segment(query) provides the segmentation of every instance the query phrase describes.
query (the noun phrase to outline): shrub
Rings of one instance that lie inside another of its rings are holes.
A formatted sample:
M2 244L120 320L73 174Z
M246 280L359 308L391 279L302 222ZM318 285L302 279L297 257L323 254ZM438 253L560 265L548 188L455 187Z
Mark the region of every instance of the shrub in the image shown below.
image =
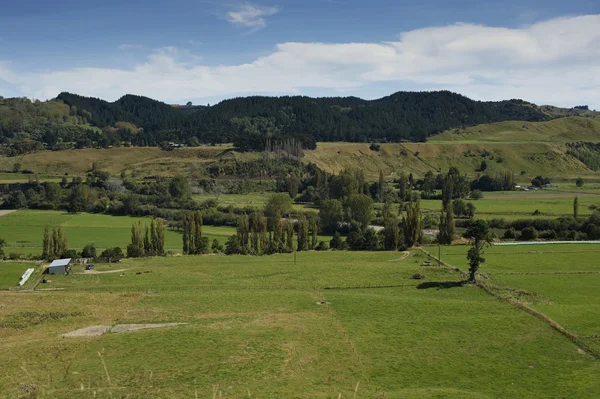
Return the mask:
M82 251L81 256L84 258L95 258L97 255L95 244L92 243L85 246Z
M534 240L538 238L538 233L535 227L531 226L526 228L522 230L519 238L520 240L527 241Z
M333 237L329 245L331 249L341 249L342 244L344 243L339 232L335 232Z
M483 194L482 191L478 190L473 190L470 195L471 198L475 200L478 200L483 198Z
M547 230L539 233L539 238L547 240L554 240L558 238L556 231L552 230Z
M501 218L494 218L489 221L489 224L491 228L505 229L509 227L509 225L507 221L505 219Z
M418 280L422 280L426 278L425 277L423 274L417 273L412 275L412 279Z
M370 150L378 152L379 150L380 152L380 145L375 143L372 143L369 148L370 148Z
M514 228L510 228L505 231L503 238L506 239L516 239L517 235L516 231Z
M325 242L324 241L320 241L315 249L318 251L327 251L329 249L329 245Z
M112 261L117 261L121 260L124 256L122 249L119 247L115 247L113 248L109 248L103 251L100 256L102 258L108 259Z

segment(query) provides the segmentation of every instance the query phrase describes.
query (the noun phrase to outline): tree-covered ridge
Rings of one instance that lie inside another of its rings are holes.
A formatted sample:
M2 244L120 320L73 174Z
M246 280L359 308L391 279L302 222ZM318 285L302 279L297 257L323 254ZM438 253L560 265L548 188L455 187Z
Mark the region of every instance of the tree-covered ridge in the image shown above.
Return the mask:
M5 99L0 96L0 143L12 146L12 150L18 153L33 151L44 148L44 144L60 146L62 142L74 141L79 137L85 137L99 133L100 129L88 124L90 114L83 110L79 112L76 106L70 106L60 101L50 101L44 102L34 101L24 98L15 98Z
M171 141L194 145L205 143L244 142L249 150L264 149L246 145L251 143L281 142L292 138L307 148L313 147L316 141L382 142L421 141L446 129L509 120L539 121L551 118L534 105L520 100L493 102L481 102L447 91L433 92L399 92L387 97L370 101L352 97L311 98L302 96L266 97L256 96L227 100L211 107L193 108L189 106L176 107L144 97L127 95L114 102L62 92L54 101L32 103L25 99L11 99L3 101L30 103L18 110L9 110L4 119L27 119L22 113L37 115L36 107L46 107L62 117L57 119L55 125L88 124L104 130L102 137L69 134L54 126L59 133L57 137L36 137L31 139L53 146L60 141L76 142L78 146L102 145L154 145ZM1 132L2 139L11 138L21 129L18 124L7 124ZM120 128L124 123L129 124L127 129ZM248 132L252 133L252 139L248 140Z

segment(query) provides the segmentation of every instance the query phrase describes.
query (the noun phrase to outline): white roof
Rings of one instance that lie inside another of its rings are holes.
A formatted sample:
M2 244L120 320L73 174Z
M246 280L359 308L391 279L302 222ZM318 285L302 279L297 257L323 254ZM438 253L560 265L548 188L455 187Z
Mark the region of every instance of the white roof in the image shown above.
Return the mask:
M67 266L71 262L71 258L66 258L68 259L63 259L55 260L48 266L50 267Z

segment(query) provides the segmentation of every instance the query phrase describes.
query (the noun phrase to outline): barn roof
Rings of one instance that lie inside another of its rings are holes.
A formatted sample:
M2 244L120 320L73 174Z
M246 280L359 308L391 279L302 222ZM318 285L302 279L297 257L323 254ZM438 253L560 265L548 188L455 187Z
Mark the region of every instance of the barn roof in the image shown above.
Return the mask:
M63 259L55 260L48 266L50 267L67 266L71 262L71 258L66 258L68 259Z

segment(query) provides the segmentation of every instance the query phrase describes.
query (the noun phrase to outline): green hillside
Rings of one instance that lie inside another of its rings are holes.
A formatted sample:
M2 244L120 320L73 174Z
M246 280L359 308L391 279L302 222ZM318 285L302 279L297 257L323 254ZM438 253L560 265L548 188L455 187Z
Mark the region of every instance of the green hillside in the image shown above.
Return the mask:
M600 118L574 117L567 117L544 122L533 122L511 121L487 124L445 131L441 134L430 138L429 142L439 143L450 142L461 142L465 143L480 142L515 143L540 142L573 142L577 141L594 142L600 142Z

